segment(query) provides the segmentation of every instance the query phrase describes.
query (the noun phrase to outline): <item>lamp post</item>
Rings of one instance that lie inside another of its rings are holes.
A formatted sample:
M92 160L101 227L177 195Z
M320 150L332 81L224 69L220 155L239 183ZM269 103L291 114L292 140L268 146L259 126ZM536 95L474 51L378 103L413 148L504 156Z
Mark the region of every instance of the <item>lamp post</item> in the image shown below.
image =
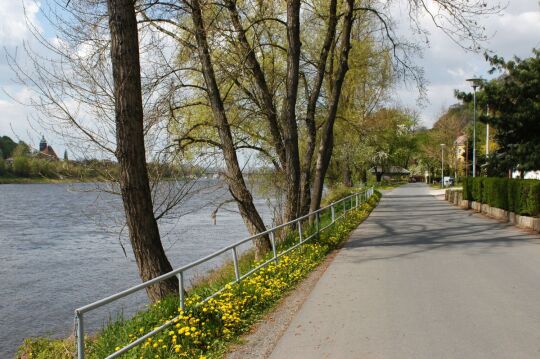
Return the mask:
M486 154L486 160L489 155L489 129L490 131L489 123L487 123L486 128L486 150L485 148ZM486 107L486 116L490 117L489 116L489 103Z
M470 83L473 88L473 97L474 101L473 110L473 164L472 162L473 169L472 167L473 177L477 176L476 175L476 89L481 86L483 80L480 78L472 78L465 80Z
M440 144L441 148L441 188L442 188L446 187L444 185L444 150L445 144Z

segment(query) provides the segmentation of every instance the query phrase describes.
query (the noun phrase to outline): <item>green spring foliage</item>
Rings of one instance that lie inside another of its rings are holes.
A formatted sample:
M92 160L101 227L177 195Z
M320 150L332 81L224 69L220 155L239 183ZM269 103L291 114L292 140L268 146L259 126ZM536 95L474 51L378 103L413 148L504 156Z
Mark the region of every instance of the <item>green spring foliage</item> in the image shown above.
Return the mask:
M475 201L487 204L493 207L500 208L521 215L536 216L540 215L540 180L530 180L488 177L468 177L463 179L463 199L468 200Z

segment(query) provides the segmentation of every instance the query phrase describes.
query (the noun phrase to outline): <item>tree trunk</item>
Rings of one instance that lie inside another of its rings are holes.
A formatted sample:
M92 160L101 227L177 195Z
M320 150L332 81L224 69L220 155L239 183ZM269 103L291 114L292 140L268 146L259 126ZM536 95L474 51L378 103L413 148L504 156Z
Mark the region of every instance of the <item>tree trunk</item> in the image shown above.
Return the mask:
M300 0L287 0L287 37L288 41L287 60L286 97L282 108L281 119L284 135L284 144L286 151L286 198L284 218L286 222L294 219L298 216L300 200L300 164L298 140L298 131L296 119L296 105L298 92L300 51L301 44L300 35Z
M230 127L225 111L219 88L217 83L207 40L205 27L199 0L191 0L192 16L199 55L202 66L205 81L214 119L217 127L221 143L221 147L227 168L226 179L231 194L237 203L241 215L249 231L253 235L262 232L266 230L264 223L253 203L253 198L246 185L243 176L238 160ZM259 258L271 248L270 240L267 236L257 238L254 242L256 250L256 257Z
M340 47L340 56L338 68L336 76L333 82L331 94L329 101L328 115L321 135L316 166L316 171L312 189L312 193L310 207L311 212L317 210L320 206L322 195L324 180L330 161L333 149L333 129L338 107L342 87L348 68L348 57L351 45L350 44L351 35L353 22L354 0L347 0L346 5L346 11L344 19L343 37Z
M300 166L298 140L298 132L295 111L299 78L300 42L300 0L288 0L287 5L287 31L288 39L286 96L283 106L281 116L278 123L277 113L272 94L269 88L263 71L255 55L255 51L248 41L237 10L235 0L227 0L226 5L242 52L246 60L246 64L252 74L261 95L261 106L268 120L273 145L280 160L282 169L285 174L286 186L286 197L284 221L290 221L298 216L300 203Z
M242 53L246 60L245 61L247 67L253 75L256 84L260 92L262 106L269 125L273 145L279 158L282 169L286 167L286 154L281 133L279 126L276 108L274 102L272 93L269 87L264 73L255 55L255 51L249 43L244 29L241 23L240 17L236 5L236 0L227 0L226 5L230 15Z
M107 0L111 39L111 58L113 71L117 146L116 153L120 168L120 186L131 244L141 279L146 281L171 271L172 267L167 258L161 242L158 226L154 215L146 162L143 128L143 113L140 72L138 32L134 4L133 0ZM147 288L147 294L152 303L171 293L177 293L179 283L172 278Z
M329 17L327 31L319 57L319 61L317 67L316 77L314 83L314 87L309 97L305 119L307 130L307 137L306 150L304 154L300 186L301 195L300 198L300 215L304 215L309 212L311 196L312 166L312 162L316 144L316 132L315 115L317 102L320 95L321 89L323 83L328 56L331 47L335 37L337 22L336 10L337 6L337 0L331 0L329 7Z
M364 168L361 171L362 175L361 179L364 184L367 184L368 178L368 170Z
M347 162L345 162L343 170L343 181L344 185L348 187L352 187L353 186L351 169L350 168L350 164Z

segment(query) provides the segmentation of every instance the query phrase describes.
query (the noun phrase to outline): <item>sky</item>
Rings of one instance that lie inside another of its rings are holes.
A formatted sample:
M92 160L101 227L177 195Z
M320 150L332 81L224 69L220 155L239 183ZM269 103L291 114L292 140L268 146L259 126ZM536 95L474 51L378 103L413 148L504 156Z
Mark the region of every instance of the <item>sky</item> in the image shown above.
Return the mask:
M507 5L500 14L491 16L481 22L485 26L488 40L481 45L485 48L478 53L466 52L433 25L432 21L427 18L422 18L422 24L430 33L430 47L424 50L423 57L417 59L417 64L425 70L424 75L428 83L427 88L427 104L421 108L417 106L418 93L414 86L399 86L397 93L397 97L402 104L411 108L416 108L420 113L421 121L426 127L431 127L445 109L457 102L453 95L455 89L465 91L472 92L471 86L464 80L477 76L488 79L498 74L489 75L488 71L491 67L484 57L483 52L487 50L508 60L514 56L523 58L532 56L532 48L540 48L540 0L510 0L500 4ZM499 3L495 1L487 1L492 4Z
M0 58L0 134L26 141L36 148L42 133L60 155L66 147L62 139L44 131L31 118L32 110L18 103L25 102L32 96L32 92L14 82L15 76L9 67L5 57L6 52L13 54L18 48L18 55L24 41L31 41L31 35L26 26L25 11L27 17L46 37L53 38L54 34L40 15L40 8L51 0L41 0L37 2L30 0L20 0L0 0L0 47L2 51ZM466 52L433 25L430 19L424 17L419 20L424 28L430 32L430 44L416 60L416 64L422 67L427 84L427 96L423 106L418 105L418 92L413 84L400 84L396 89L395 100L402 105L418 111L423 125L431 127L442 112L456 101L453 95L455 89L466 91L471 89L464 79L474 76L490 78L486 71L490 68L482 53ZM501 13L479 21L486 27L486 33L489 39L482 45L493 53L508 58L514 56L527 57L532 54L532 47L540 48L540 2L536 0L509 0ZM396 30L399 35L406 38L412 37L407 25L398 22ZM488 1L493 4L501 2L495 1ZM395 15L400 16L399 11Z

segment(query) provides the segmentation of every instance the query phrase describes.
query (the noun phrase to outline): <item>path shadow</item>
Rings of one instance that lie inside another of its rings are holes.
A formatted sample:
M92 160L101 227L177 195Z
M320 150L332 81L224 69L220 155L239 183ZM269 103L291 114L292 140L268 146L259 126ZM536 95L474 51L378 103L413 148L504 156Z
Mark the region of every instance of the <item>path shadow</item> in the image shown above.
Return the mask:
M515 227L511 224L484 217L479 214L452 206L450 203L437 200L430 195L390 195L384 198L380 205L360 227L354 231L350 239L343 247L345 254L349 251L366 249L361 255L346 255L345 260L359 263L368 261L398 258L415 255L423 252L458 249L465 255L489 255L494 249L503 247L507 248L520 245L528 245L535 246L540 245L540 236ZM413 198L424 198L417 201ZM367 249L376 249L374 252ZM432 200L425 199L430 196Z

